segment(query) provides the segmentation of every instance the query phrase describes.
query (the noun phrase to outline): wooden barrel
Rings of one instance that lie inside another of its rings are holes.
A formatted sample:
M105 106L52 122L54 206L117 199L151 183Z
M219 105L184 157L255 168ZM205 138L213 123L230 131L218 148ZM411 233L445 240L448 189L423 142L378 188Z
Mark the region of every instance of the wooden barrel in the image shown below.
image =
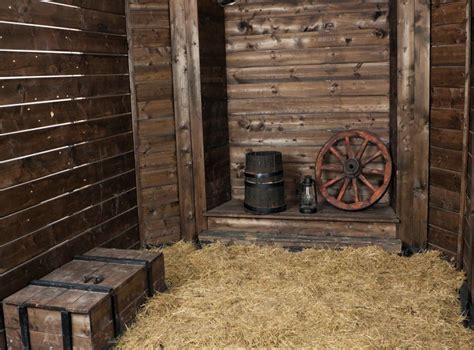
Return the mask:
M282 162L282 153L273 151L267 151L265 152L251 152L246 154L245 183L245 200L244 205L246 210L253 213L262 214L267 214L281 212L286 210Z

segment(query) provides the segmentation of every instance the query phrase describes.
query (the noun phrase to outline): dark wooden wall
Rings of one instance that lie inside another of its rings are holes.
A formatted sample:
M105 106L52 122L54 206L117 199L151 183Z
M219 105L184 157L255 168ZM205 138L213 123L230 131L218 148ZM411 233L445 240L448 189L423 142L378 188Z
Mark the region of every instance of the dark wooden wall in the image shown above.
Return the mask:
M98 1L56 0L54 4L33 0L2 0L0 6L0 62L0 134L0 300L36 278L63 264L75 255L97 246L136 247L139 243L132 125L125 14L124 3L120 1Z
M314 163L321 146L336 132L354 128L370 130L389 142L389 39L388 2L368 3L348 0L334 2L280 1L243 1L226 9L227 60L228 74L229 115L232 191L233 197L243 199L243 180L244 156L247 151L274 149L283 152L287 198L296 200L299 181L303 175L314 174Z
M128 18L130 37L130 48L131 68L134 72L132 82L134 93L134 103L136 118L137 140L137 158L139 170L139 181L141 188L141 232L147 244L156 244L179 240L180 236L180 214L178 194L178 180L176 155L175 124L173 101L173 84L172 80L170 20L168 0L129 0Z
M223 8L218 5L216 0L199 0L198 4L201 83L203 129L207 209L211 209L229 200L231 196L230 173L229 134L228 121L227 96L226 61L225 14Z
M474 116L472 96L474 96L474 83L472 71L469 71L468 79L470 97L466 107L466 112L470 115L468 129L467 152L466 159L467 163L466 190L464 218L463 250L463 267L466 272L468 284L471 294L471 304L474 300L474 214L474 176L473 172L474 168ZM470 20L468 21L467 42L471 44L468 47L467 66L472 67L473 48L471 31L473 11L472 10L472 1L469 0L467 9ZM474 315L470 315L472 319Z
M465 108L469 99L465 94L466 77L469 70L466 60L467 29L466 22L466 0L457 0L445 1L437 0L432 2L431 25L431 96L430 153L429 220L428 237L428 246L434 248L442 250L448 257L455 259L460 265L462 252L462 231L464 204L464 196L466 181L466 166L465 157L467 151L465 129L469 116Z

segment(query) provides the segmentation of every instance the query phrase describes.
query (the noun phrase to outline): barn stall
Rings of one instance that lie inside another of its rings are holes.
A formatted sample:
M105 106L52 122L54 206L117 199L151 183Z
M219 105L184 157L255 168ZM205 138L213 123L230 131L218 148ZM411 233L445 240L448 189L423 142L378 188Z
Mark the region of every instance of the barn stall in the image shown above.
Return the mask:
M251 0L228 1L142 0L117 1L59 0L4 0L0 6L1 108L0 175L0 300L11 295L79 256L97 247L128 249L151 247L183 240L201 244L215 242L280 246L292 250L307 248L377 247L407 255L427 249L436 250L466 274L464 309L472 308L473 274L471 203L472 182L471 63L471 1L441 1L291 0L285 1ZM247 154L268 155L268 151L279 152L266 177L249 171ZM304 176L316 180L317 213L300 213ZM257 216L250 199L262 204L271 188L279 197L278 211L271 206ZM4 326L0 317L0 348L6 347ZM274 180L252 186L264 192L250 192L254 179Z

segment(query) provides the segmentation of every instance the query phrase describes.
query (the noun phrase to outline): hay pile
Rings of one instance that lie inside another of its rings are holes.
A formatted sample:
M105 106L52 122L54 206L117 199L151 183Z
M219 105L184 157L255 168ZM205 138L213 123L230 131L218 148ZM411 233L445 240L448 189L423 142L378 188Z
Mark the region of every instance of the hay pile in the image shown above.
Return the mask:
M392 255L376 248L333 250L309 250L299 253L291 253L281 249L250 246L235 246L227 247L217 244L196 252L191 245L180 243L165 250L169 292L155 297L144 307L135 324L122 338L118 345L120 349L189 348L270 348L386 348L403 347L433 349L446 348L472 348L474 344L474 333L462 328L456 291L464 276L456 271L435 252L404 258Z

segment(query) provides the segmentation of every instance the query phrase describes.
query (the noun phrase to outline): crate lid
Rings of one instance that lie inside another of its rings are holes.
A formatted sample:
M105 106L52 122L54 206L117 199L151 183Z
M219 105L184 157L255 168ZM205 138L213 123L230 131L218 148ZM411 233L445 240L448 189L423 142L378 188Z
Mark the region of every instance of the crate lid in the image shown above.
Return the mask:
M87 286L93 285L112 288L116 290L133 278L140 270L144 269L144 267L139 265L118 265L105 262L77 260L73 260L59 268L42 278L41 280L65 283L77 284ZM99 281L95 283L93 279L86 279L89 277L100 277Z
M124 249L102 248L95 248L84 254L84 256L92 256L119 259L142 260L150 263L154 261L163 254L161 251L137 250Z
M97 305L110 298L108 294L78 290L52 287L47 287L30 285L3 300L3 304L16 306L27 305L32 307L50 309L66 309L71 312L81 314L87 314Z

